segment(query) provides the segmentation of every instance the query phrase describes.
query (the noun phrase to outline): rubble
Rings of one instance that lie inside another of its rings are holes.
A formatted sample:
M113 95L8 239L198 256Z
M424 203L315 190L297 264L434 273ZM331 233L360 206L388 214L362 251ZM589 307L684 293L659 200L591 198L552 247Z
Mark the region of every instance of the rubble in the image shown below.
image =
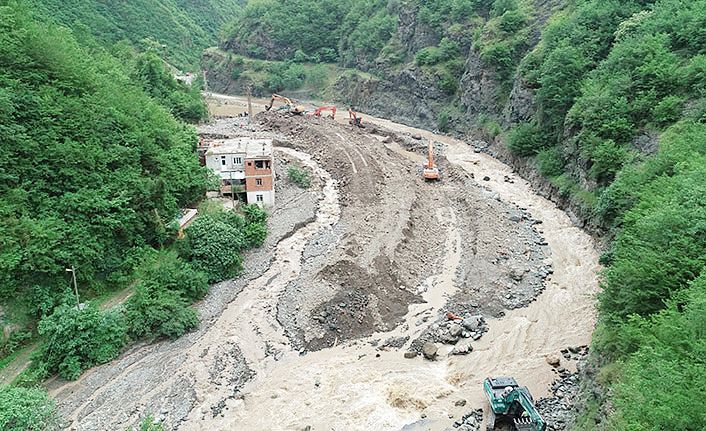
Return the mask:
M580 371L584 365L589 350L587 346L572 346L561 350L563 358L567 361L576 361L577 372L569 372L566 368L558 366L559 356L555 355L550 359L558 361L556 365L551 364L559 377L551 385L551 397L540 398L536 403L537 409L547 423L547 431L563 431L569 429L578 412L575 407L580 387Z

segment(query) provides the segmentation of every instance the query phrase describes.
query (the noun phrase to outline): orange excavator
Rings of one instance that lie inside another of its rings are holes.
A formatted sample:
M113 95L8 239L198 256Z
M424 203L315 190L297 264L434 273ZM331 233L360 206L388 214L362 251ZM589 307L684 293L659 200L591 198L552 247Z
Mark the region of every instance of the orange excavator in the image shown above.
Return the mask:
M433 158L433 147L431 141L428 146L428 159L427 163L423 167L423 179L430 181L434 181L439 179L439 170L434 163Z
M331 111L330 117L331 119L335 119L335 114L336 116L337 109L335 105L330 105L332 106L323 106L318 108L314 111L313 115L317 117L321 117L323 111Z
M360 117L350 108L348 108L349 116L349 124L354 125L360 128L364 128L364 126L362 122L362 117Z
M305 111L305 107L302 105L297 105L290 99L284 96L276 94L272 94L271 100L269 105L265 105L265 110L268 111L273 107L275 101L279 101L285 104L281 107L277 110L287 110L291 113L297 115L302 115Z

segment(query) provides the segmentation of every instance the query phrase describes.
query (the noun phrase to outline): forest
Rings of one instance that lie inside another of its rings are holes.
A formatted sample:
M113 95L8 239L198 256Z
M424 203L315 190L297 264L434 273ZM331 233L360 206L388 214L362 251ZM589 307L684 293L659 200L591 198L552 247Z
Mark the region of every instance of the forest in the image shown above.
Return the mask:
M201 205L202 216L187 229L183 239L177 239L175 221L185 206L198 205L212 180L194 154L198 136L192 124L204 120L208 114L199 89L177 81L158 50L136 46L128 41L105 44L92 36L51 23L23 2L10 2L0 7L0 168L0 297L4 320L11 322L11 332L0 342L0 364L6 364L25 344L36 343L31 365L15 381L15 386L0 389L0 428L11 430L42 429L55 419L51 400L34 386L53 374L75 380L86 368L112 360L132 340L176 337L198 326L198 316L191 304L206 295L210 284L237 275L241 267L240 251L261 244L266 235L265 213L257 207L245 207L242 214L228 213L218 206ZM135 291L123 306L112 309L101 306L102 301L123 289ZM75 275L78 297L70 284ZM231 246L217 249L214 242Z

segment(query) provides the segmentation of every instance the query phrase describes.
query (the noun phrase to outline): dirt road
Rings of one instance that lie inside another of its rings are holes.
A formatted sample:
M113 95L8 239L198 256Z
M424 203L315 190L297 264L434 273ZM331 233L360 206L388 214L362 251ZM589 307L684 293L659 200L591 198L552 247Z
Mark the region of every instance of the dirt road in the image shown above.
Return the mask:
M247 258L245 278L218 286L199 307L205 321L200 330L177 341L136 347L114 362L90 371L76 383L53 382L50 387L70 430L124 429L150 413L163 421L168 429L195 430L384 430L417 429L443 430L469 409L483 406L481 380L489 374L514 374L538 396L544 395L555 376L544 357L570 346L589 344L594 322L597 254L589 237L571 224L567 216L518 178L504 179L513 175L507 166L474 151L462 142L368 117L364 120L386 126L388 131L362 130L316 118L292 118L274 113L259 118L253 131L221 124L221 130L232 135L271 135L278 144L278 204L270 219L272 233L267 245ZM447 311L467 315L483 314L490 330L472 343L473 351L466 355L448 355L456 343L468 343L481 333L441 343L438 360L404 359L403 352L416 349L415 341L448 337L444 316ZM425 183L419 175L420 157L415 151L425 145L404 135L410 133L443 142L442 183ZM307 168L316 180L312 189L303 193L288 185L282 165L295 163ZM240 98L218 98L217 113L231 115L246 106Z

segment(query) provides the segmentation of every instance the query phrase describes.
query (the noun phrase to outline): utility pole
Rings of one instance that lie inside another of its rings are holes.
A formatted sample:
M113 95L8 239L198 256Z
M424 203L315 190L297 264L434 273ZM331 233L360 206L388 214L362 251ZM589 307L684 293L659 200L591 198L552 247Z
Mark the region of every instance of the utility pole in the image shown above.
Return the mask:
M77 286L77 282L75 272L75 268L72 264L71 268L66 268L66 272L71 272L72 276L73 285L77 303L77 309L81 310L80 309L80 302L78 290Z
M248 107L248 111L249 123L251 123L253 114L252 107L252 103L251 99L252 95L252 86L251 84L247 84L245 89L246 91Z
M232 209L235 210L235 196L233 180L233 174L231 169L230 173L231 193Z

